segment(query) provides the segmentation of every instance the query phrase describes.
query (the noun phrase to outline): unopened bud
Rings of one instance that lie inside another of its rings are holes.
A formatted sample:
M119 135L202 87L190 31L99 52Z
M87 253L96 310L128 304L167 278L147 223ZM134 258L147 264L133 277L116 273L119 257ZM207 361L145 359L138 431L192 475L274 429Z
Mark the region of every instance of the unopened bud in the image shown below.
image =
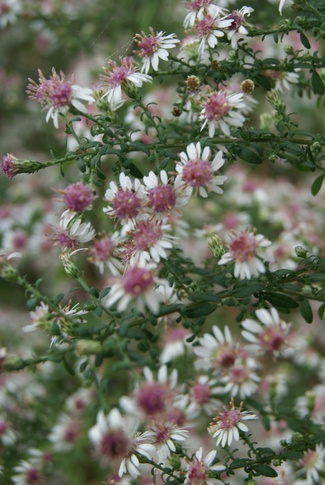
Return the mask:
M181 468L181 464L179 456L177 454L173 453L168 460L171 466L174 470L180 470Z
M187 88L191 91L196 91L200 88L201 84L200 80L197 76L193 75L187 77L186 82Z
M227 251L227 249L224 243L221 239L217 234L214 234L214 235L207 237L206 241L208 246L212 252L213 254L218 260L222 258L222 257Z
M285 111L285 105L283 101L280 96L279 92L273 89L266 94L266 97L269 102L273 108L277 111Z
M304 437L303 434L302 434L298 432L294 432L292 435L291 443L292 441L292 443L297 442L295 443L304 441Z
M269 113L262 113L260 116L260 128L263 130L270 130L273 119L272 115Z
M307 404L307 408L310 413L312 413L314 409L315 405L316 395L314 391L308 391L306 392Z
M138 98L139 91L135 84L128 80L129 79L124 79L122 82L122 87L124 91L130 98L134 99Z
M210 64L210 66L211 70L216 71L217 71L219 66L219 62L217 60L213 60Z
M5 176L11 179L16 175L22 173L33 173L43 168L47 165L37 161L31 160L20 160L15 157L11 154L6 154L3 159L1 166L2 171Z
M303 247L301 246L296 246L295 248L295 252L298 257L302 258L306 258L307 256L308 251Z
M74 279L77 279L80 275L80 271L76 264L69 259L69 257L63 254L61 257L63 265L65 271L68 276Z
M98 354L103 351L103 348L101 343L93 340L79 340L77 343L75 348L77 353L81 355L89 355Z
M253 81L249 79L245 79L241 84L241 90L246 94L250 94L254 91L255 87L255 85Z
M175 106L174 105L172 112L173 116L178 117L181 115L182 111L179 107Z

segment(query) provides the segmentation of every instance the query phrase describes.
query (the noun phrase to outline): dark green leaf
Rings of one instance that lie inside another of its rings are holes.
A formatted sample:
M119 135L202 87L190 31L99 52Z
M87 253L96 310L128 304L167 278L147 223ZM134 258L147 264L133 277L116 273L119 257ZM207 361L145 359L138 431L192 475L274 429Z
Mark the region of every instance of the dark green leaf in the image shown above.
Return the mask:
M27 300L26 304L29 311L30 310L34 309L34 308L38 302L38 298L37 297Z
M88 365L88 361L87 360L85 361L84 362L80 364L79 370L81 373L84 372L84 371Z
M99 317L101 317L103 313L103 311L101 307L99 306L97 306L93 312L93 313Z
M302 452L294 451L285 451L287 452L281 453L282 457L288 460L292 460L296 461L302 458Z
M60 302L61 302L65 295L62 293L61 293L57 295L54 300L54 305L56 305Z
M86 166L82 159L80 158L78 158L77 161L77 165L80 171L83 173L86 171Z
M323 319L325 311L325 303L324 303L319 307L318 312L318 314L321 319Z
M260 74L259 74L255 76L255 81L266 90L268 91L272 89L272 85L270 79Z
M305 48L310 49L311 46L309 41L306 35L302 32L300 34L300 38L301 42Z
M136 178L140 178L141 179L143 178L143 174L142 173L136 166L133 162L132 162L128 164L128 168L131 174L132 175Z
M97 167L96 168L96 173L97 177L101 180L105 180L106 178L105 174Z
M209 314L216 310L217 306L216 304L210 303L203 303L201 304L197 304L191 305L185 309L185 313L187 317L192 318L198 318Z
M277 477L278 475L276 471L272 468L271 467L264 464L255 464L252 468L260 475L270 477Z
M62 360L65 368L68 372L70 374L74 376L75 374L75 373L69 362L68 363L67 359L65 355Z
M129 145L130 149L136 151L141 151L147 154L148 155L150 155L150 150L147 145L140 141L133 141L135 142L130 142Z
M235 297L239 298L243 298L247 296L252 295L257 292L261 291L265 288L265 284L261 283L254 283L250 284L246 284L244 287L238 288L233 293Z
M272 305L277 308L290 309L296 308L299 306L297 302L290 297L286 295L279 293L271 292L266 294L266 300L268 300L271 304Z
M317 72L315 70L312 75L311 81L311 85L313 90L315 94L322 95L324 94L325 90L323 82L321 78Z
M311 192L313 196L316 196L317 194L320 190L322 186L324 178L324 174L319 176L314 180L314 181L311 187Z
M232 461L230 465L230 468L233 469L243 468L250 465L252 461L251 459L236 459Z
M189 298L192 301L211 302L219 302L221 301L220 297L219 297L216 295L208 293L195 293L197 294L190 295Z
M245 161L249 163L256 164L261 164L263 160L262 159L260 155L255 151L248 147L244 146L236 146L234 149L234 153L240 158Z
M310 303L309 302L307 299L304 299L300 305L300 312L306 322L310 324L313 320L313 315Z

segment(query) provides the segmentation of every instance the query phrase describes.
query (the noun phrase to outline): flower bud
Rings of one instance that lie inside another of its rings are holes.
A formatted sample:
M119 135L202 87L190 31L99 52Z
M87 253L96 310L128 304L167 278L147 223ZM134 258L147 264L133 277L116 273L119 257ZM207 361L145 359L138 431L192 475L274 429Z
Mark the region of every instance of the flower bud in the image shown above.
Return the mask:
M79 340L77 343L75 348L77 353L81 355L89 355L98 354L103 351L103 348L101 343L93 340Z
M217 234L214 234L214 235L207 237L206 241L208 246L212 252L216 259L220 260L225 253L227 252L227 248L226 248L224 243L221 239Z
M210 65L211 70L216 71L217 71L219 66L219 62L217 60L213 60Z
M139 94L139 91L135 84L131 82L127 79L124 79L122 82L122 87L124 91L127 95L128 96L133 99L137 99Z
M246 94L250 94L254 91L255 87L255 86L254 82L250 79L245 79L241 84L241 90Z
M68 256L64 254L61 257L63 265L65 271L68 276L74 279L77 279L80 275L80 271L76 264L70 260Z
M198 91L201 85L200 79L197 76L193 75L192 75L187 77L186 82L187 88L191 91Z
M300 246L296 246L295 248L295 252L298 257L302 258L306 258L307 257L308 249L307 251L304 247Z

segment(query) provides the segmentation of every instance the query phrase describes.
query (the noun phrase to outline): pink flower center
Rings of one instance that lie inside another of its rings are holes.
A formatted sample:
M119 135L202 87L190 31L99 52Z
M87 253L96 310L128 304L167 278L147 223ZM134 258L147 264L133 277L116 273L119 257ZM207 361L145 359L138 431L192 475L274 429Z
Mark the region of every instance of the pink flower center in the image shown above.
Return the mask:
M57 239L59 243L63 248L76 249L80 246L79 242L68 234L63 230L62 229L58 229L57 234Z
M143 251L151 247L159 241L162 237L162 233L161 226L149 221L140 221L136 226L134 230L134 244L136 250Z
M208 402L211 396L211 390L209 384L199 383L193 387L192 392L192 396L194 400L197 404L202 406Z
M75 212L79 212L84 210L92 204L93 200L93 193L91 188L80 182L71 185L67 187L64 191L64 201L68 208L69 209Z
M258 243L256 241L255 237L247 232L242 231L240 234L233 238L230 244L230 251L232 258L240 262L251 261L255 256L256 251L258 247Z
M155 211L161 213L170 211L174 207L176 203L176 198L175 191L171 185L159 185L150 190L149 197L150 207Z
M237 11L233 11L231 15L226 18L232 20L232 24L230 25L229 30L238 30L239 28L242 24L244 20L244 16L242 15Z
M121 85L122 81L135 72L132 66L133 61L131 57L120 58L121 66L119 66L113 61L109 62L112 68L112 72L110 73L107 72L109 76L109 87L112 89L120 85Z
M186 5L187 9L195 10L199 10L201 8L209 6L213 1L214 0L193 0L189 2L188 1Z
M74 443L76 440L80 431L80 424L78 423L71 423L67 429L65 430L64 437L64 441L67 443Z
M157 422L155 432L156 437L155 440L156 444L162 444L166 443L169 438L170 438L171 430L168 426Z
M213 169L209 161L205 160L195 159L197 160L189 160L184 166L182 172L182 177L184 181L188 184L193 187L204 187L210 181L213 176Z
M93 247L91 249L91 259L95 261L105 261L109 259L112 255L115 247L115 243L109 238L105 238L107 237L94 241Z
M207 474L208 469L207 465L202 461L199 461L195 456L192 461L189 465L186 481L186 485L205 485L206 481L208 477L208 472Z
M249 375L249 370L244 367L236 367L230 370L230 381L235 384L241 384L245 382L248 379Z
M34 467L32 467L27 470L25 478L25 483L28 485L39 485L41 482L41 477L39 471Z
M314 469L317 462L319 459L318 453L317 452L313 450L308 450L304 455L301 461L302 466L306 469Z
M216 27L215 23L215 19L210 16L211 15L207 15L201 20L196 22L195 26L195 30L199 37L207 37L212 34Z
M52 82L52 88L50 94L50 98L51 104L55 107L64 107L69 105L71 100L72 95L72 91L71 84L68 82L63 82L59 80Z
M13 178L14 174L14 162L11 155L9 154L7 154L7 155L3 157L3 160L1 165L1 169L4 175L10 179Z
M230 368L234 363L236 359L237 355L237 351L234 347L230 347L229 344L226 344L219 346L215 353L214 358L214 367L218 368L220 367L226 369Z
M16 250L18 250L22 249L26 246L27 240L27 235L23 233L16 233L13 238L13 245Z
M130 294L134 297L136 297L147 291L152 287L153 283L153 274L149 269L135 266L127 270L124 275L122 279L122 285L126 293Z
M218 423L220 428L226 429L226 430L234 428L239 421L240 423L241 417L241 413L238 409L233 409L227 410L227 408L221 416L217 418Z
M269 352L278 351L284 343L286 336L285 331L278 325L276 326L270 326L266 327L260 335L259 338L261 345L266 348Z
M101 455L111 458L128 457L130 453L131 444L129 439L123 430L112 430L106 432L101 441L100 446Z
M141 206L141 200L137 197L135 193L128 189L124 190L120 188L117 193L114 199L113 204L113 208L117 217L121 219L135 218L138 214L140 210Z
M136 397L136 401L139 408L148 416L152 416L164 412L166 408L167 401L169 398L169 392L168 388L164 385L160 383L156 382L150 383L149 382L141 385L137 393Z
M186 422L186 417L183 411L179 407L175 406L174 406L169 410L167 418L168 421L173 423L177 426L181 426L185 424Z
M208 121L216 120L217 121L225 117L228 112L232 109L228 101L226 92L219 91L214 93L210 97L206 102L204 106L205 114Z
M138 54L142 57L152 57L155 52L157 52L160 46L160 36L154 34L154 30L150 27L151 36L146 36L142 31L142 36L139 34L137 34L138 39L136 39L136 41L141 50Z

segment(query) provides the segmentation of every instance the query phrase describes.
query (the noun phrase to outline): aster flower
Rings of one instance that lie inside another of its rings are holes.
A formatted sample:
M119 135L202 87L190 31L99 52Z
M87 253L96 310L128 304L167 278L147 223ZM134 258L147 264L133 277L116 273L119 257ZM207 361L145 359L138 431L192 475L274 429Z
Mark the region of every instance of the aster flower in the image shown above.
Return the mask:
M198 339L199 346L193 347L193 352L200 358L196 361L195 366L200 369L210 370L212 366L215 370L215 372L227 372L234 364L238 357L247 358L248 354L243 347L236 343L234 343L228 326L225 326L224 333L216 326L212 326L213 336L207 333Z
M23 327L23 332L30 332L34 331L39 328L45 330L47 333L52 325L52 318L50 310L48 305L43 302L41 302L39 306L36 307L34 311L30 312L30 317L33 323Z
M27 92L30 98L36 100L43 106L43 110L47 111L46 120L47 123L51 118L56 129L59 127L58 119L59 113L64 115L68 112L71 105L76 109L82 113L86 113L87 111L83 103L84 102L91 104L96 100L93 96L93 91L89 88L81 88L80 86L72 84L71 80L66 79L64 74L61 70L59 76L53 66L52 70L52 74L47 80L44 76L41 70L39 70L39 84L29 78L30 83L27 87Z
M161 364L165 364L170 361L180 356L185 354L186 348L191 346L186 342L186 338L190 337L190 333L182 327L171 329L165 339L166 341L162 351L159 359ZM175 301L178 301L175 293ZM158 292L159 288L158 286L157 290ZM161 288L164 289L165 287Z
M137 217L140 216L144 204L143 200L144 194L143 188L138 179L132 180L121 171L119 178L120 187L114 182L110 182L109 189L106 190L104 198L110 205L102 210L112 218L116 218L123 224L128 223L130 220L134 222Z
M233 11L229 16L225 18L232 20L231 25L227 29L227 37L230 42L231 40L231 46L233 49L237 49L238 41L247 35L248 33L247 29L243 26L244 20L244 16L247 15L249 16L254 10L254 9L250 7L245 6L238 10Z
M108 268L111 273L115 276L119 276L123 270L124 266L120 260L116 251L117 247L117 244L121 241L122 237L119 232L115 232L109 236L103 234L100 238L93 241L93 245L89 249L89 255L88 260L96 266L98 267L100 274L103 274L105 266Z
M109 63L111 70L103 67L105 74L100 76L103 86L109 88L103 96L107 96L107 100L113 109L120 106L123 103L122 98L122 88L127 91L127 94L132 94L132 89L141 87L144 82L152 82L152 77L146 74L138 73L136 69L133 65L133 57L120 57L120 65L119 67L115 61L109 61ZM131 86L127 84L131 82Z
M0 3L0 28L3 28L7 26L7 25L15 22L17 17L22 11L22 7L21 0L1 0Z
M11 477L11 479L15 485L29 485L31 484L36 485L40 485L45 483L44 478L42 475L39 465L34 464L23 459L18 466L14 467L14 472L18 474Z
M282 93L284 93L284 91L289 91L293 89L292 85L300 83L299 82L299 77L298 70L294 70L293 72L289 72L271 71L267 73L271 76L270 77L275 81L275 84L274 89L281 92Z
M152 259L155 263L159 263L161 259L167 259L168 256L166 250L172 248L175 237L168 234L172 227L156 219L147 217L146 218L135 222L134 226L128 233L131 239L131 240L125 243L126 255L129 260L131 265L138 263L143 266Z
M201 20L204 15L210 15L211 17L215 17L225 12L224 9L214 4L214 0L191 0L186 2L186 7L189 11L184 20L184 27L193 27L197 19Z
M202 19L196 21L194 28L196 35L200 38L199 50L199 54L203 56L207 44L210 48L214 48L218 43L218 38L225 36L224 30L231 25L232 21L226 17L221 18L212 16L208 14L204 15Z
M229 93L224 90L220 90L210 93L210 94L204 104L199 118L204 121L201 130L203 130L208 123L209 130L209 138L213 137L216 129L221 129L222 133L229 137L230 134L230 129L228 125L238 127L242 126L245 120L244 116L236 110L245 108L245 104L243 100L244 93Z
M214 391L220 394L229 394L233 396L239 396L242 400L258 391L258 384L260 379L254 371L257 367L256 361L252 358L240 359L236 360L233 366L229 368L227 374L221 377L220 382L226 387L219 387Z
M195 196L198 192L203 197L208 197L208 190L220 194L224 193L220 187L228 177L224 176L219 176L214 174L223 166L224 162L221 149L215 156L211 163L210 161L211 151L209 147L205 147L201 156L201 145L199 141L196 145L192 143L186 147L186 152L180 152L180 161L176 165L176 169L185 184L195 191Z
M101 409L97 415L96 424L89 431L89 439L95 446L102 458L108 460L120 460L118 475L122 477L124 473L129 473L135 480L140 474L139 469L140 463L136 455L137 454L143 455L150 460L155 452L155 448L151 441L152 436L151 432L137 433L138 423L134 417L128 416L122 416L118 409L114 407L106 417Z
M156 72L158 68L159 59L167 61L169 56L168 49L174 48L179 41L174 33L166 36L162 31L155 34L153 28L149 26L150 34L148 37L143 31L142 34L136 34L134 39L141 51L135 51L143 60L141 72L148 74L151 65Z
M182 427L178 426L175 422L170 422L166 421L162 422L154 421L151 430L151 435L153 439L153 443L156 449L156 454L154 460L159 464L164 464L171 457L172 453L176 452L176 447L174 442L183 443L188 437L188 431Z
M187 409L188 413L194 417L199 415L203 411L208 415L212 415L214 411L219 404L218 400L214 398L215 391L219 389L214 387L217 381L215 379L211 380L208 376L204 375L200 375L192 386L190 393L190 403Z
M280 15L282 15L282 11L285 4L287 0L280 0L279 3L279 11ZM288 0L289 5L292 5L293 3L293 1L292 0Z
M222 445L223 449L226 445L231 446L232 440L239 441L240 439L239 431L248 432L248 427L242 422L248 420L253 420L257 419L257 416L251 412L242 410L243 402L241 402L239 408L235 408L234 399L232 398L230 402L230 407L228 410L225 406L223 411L217 411L219 416L215 417L208 430L212 437L216 439L216 446Z
M57 191L63 194L63 199L67 208L73 212L81 212L91 208L94 198L93 190L87 185L80 182L67 186L65 189Z
M219 480L210 477L208 472L220 472L225 470L227 468L223 465L218 465L220 464L212 465L212 464L216 457L217 451L212 449L204 459L203 456L202 446L194 455L191 460L186 459L188 465L184 484L187 485L215 485L219 483L224 483Z
M257 309L255 313L261 324L252 319L246 319L241 323L244 329L242 332L242 336L252 344L248 347L253 354L254 353L259 351L271 353L272 356L278 356L287 339L290 327L287 323L280 319L278 312L275 308L271 308L270 311L263 309Z
M271 242L265 239L263 235L257 235L253 232L249 232L246 228L246 231L242 231L237 235L234 231L230 239L229 251L224 254L218 263L220 265L226 264L232 261L235 261L234 277L242 279L249 279L253 276L257 276L260 273L265 273L265 267L261 259L262 258L261 249L270 246Z
M71 416L67 414L63 414L59 416L58 421L55 425L50 433L49 437L49 441L53 443L53 450L61 452L67 451L73 448L76 442L80 436L81 430L81 424L76 418Z
M55 238L62 247L63 252L69 249L74 249L79 248L80 245L88 242L93 239L95 235L95 231L92 226L90 222L86 223L82 222L82 219L78 218L76 213L67 210L62 213L59 224L60 226L56 233L56 237Z
M187 204L191 195L191 191L178 175L175 180L169 180L166 171L163 170L159 172L159 176L152 171L149 172L148 176L143 176L143 181L148 201L148 207L150 211L155 214L156 217L167 217L178 208Z
M317 444L314 450L308 450L304 453L303 457L299 463L302 469L298 471L298 474L305 473L307 479L296 482L302 485L313 485L316 483L320 483L320 477L319 472L323 472L325 464L325 447L321 444Z
M161 300L161 296L155 292L155 281L156 279L152 270L148 267L146 267L135 264L136 265L129 266L120 280L113 285L109 293L103 302L107 308L112 307L118 300L117 311L124 311L132 300L133 301L138 311L143 312L146 305L153 313L157 313L159 310L159 305Z

